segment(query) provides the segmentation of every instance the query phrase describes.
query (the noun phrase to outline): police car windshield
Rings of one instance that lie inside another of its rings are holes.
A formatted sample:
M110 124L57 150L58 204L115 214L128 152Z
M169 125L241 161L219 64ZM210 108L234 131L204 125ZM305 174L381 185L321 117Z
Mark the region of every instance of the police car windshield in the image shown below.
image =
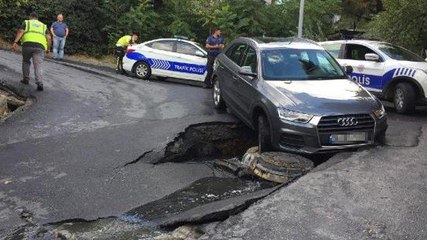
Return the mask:
M393 59L397 60L408 61L422 62L425 60L424 59L413 53L401 47L396 46L389 44L382 44L378 45L378 48L388 56Z

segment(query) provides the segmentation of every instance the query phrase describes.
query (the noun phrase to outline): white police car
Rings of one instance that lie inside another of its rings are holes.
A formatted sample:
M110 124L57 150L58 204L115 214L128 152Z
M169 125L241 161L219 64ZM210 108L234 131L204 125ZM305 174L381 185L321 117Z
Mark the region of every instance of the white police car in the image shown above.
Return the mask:
M203 82L206 75L207 52L195 43L191 41L173 38L165 38L163 39L156 39L128 47L126 54L123 60L123 69L127 72L131 72L141 79L148 79L152 76L163 78L174 78L198 81Z
M382 99L393 101L397 112L400 113L409 113L414 111L416 105L427 105L426 95L427 89L427 62L423 59L415 54L401 47L384 42L363 40L340 40L321 42L319 43L334 56L342 66L352 66L353 72L349 74L351 78Z

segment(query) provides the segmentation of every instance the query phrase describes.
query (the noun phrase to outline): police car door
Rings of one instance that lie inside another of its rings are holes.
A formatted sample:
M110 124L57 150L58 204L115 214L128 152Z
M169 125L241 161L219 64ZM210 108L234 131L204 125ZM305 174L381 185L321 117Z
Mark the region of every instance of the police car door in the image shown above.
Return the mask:
M343 59L340 59L340 63L344 66L352 66L353 72L349 74L353 81L357 82L371 91L377 92L381 92L383 82L384 70L384 63L383 59L380 54L365 46L360 44L346 44L344 50ZM377 61L367 60L366 58L366 54L375 54L379 57Z
M146 45L148 46L147 52L142 52L148 58L148 62L151 68L152 75L166 77L174 77L171 68L171 62L177 60L176 52L174 52L176 41L174 40L158 40Z
M186 79L198 81L204 81L206 75L206 71L207 57L205 52L200 48L190 43L182 41L178 41L176 48L177 57L177 61L172 63L171 69L176 77Z

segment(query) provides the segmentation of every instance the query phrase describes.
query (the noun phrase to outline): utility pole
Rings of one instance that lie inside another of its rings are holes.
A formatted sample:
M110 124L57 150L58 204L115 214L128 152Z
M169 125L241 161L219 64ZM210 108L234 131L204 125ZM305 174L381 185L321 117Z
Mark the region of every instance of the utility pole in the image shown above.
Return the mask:
M302 38L303 24L304 5L304 0L300 0L299 14L298 31L298 38Z

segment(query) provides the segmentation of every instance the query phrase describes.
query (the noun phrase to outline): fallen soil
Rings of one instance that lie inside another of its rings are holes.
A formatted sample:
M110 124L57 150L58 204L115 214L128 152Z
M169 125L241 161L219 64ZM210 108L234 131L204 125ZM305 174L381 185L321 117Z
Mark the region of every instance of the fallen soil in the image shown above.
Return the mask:
M26 104L26 99L17 95L5 85L0 84L0 121L5 119L9 117L11 113L15 111Z

